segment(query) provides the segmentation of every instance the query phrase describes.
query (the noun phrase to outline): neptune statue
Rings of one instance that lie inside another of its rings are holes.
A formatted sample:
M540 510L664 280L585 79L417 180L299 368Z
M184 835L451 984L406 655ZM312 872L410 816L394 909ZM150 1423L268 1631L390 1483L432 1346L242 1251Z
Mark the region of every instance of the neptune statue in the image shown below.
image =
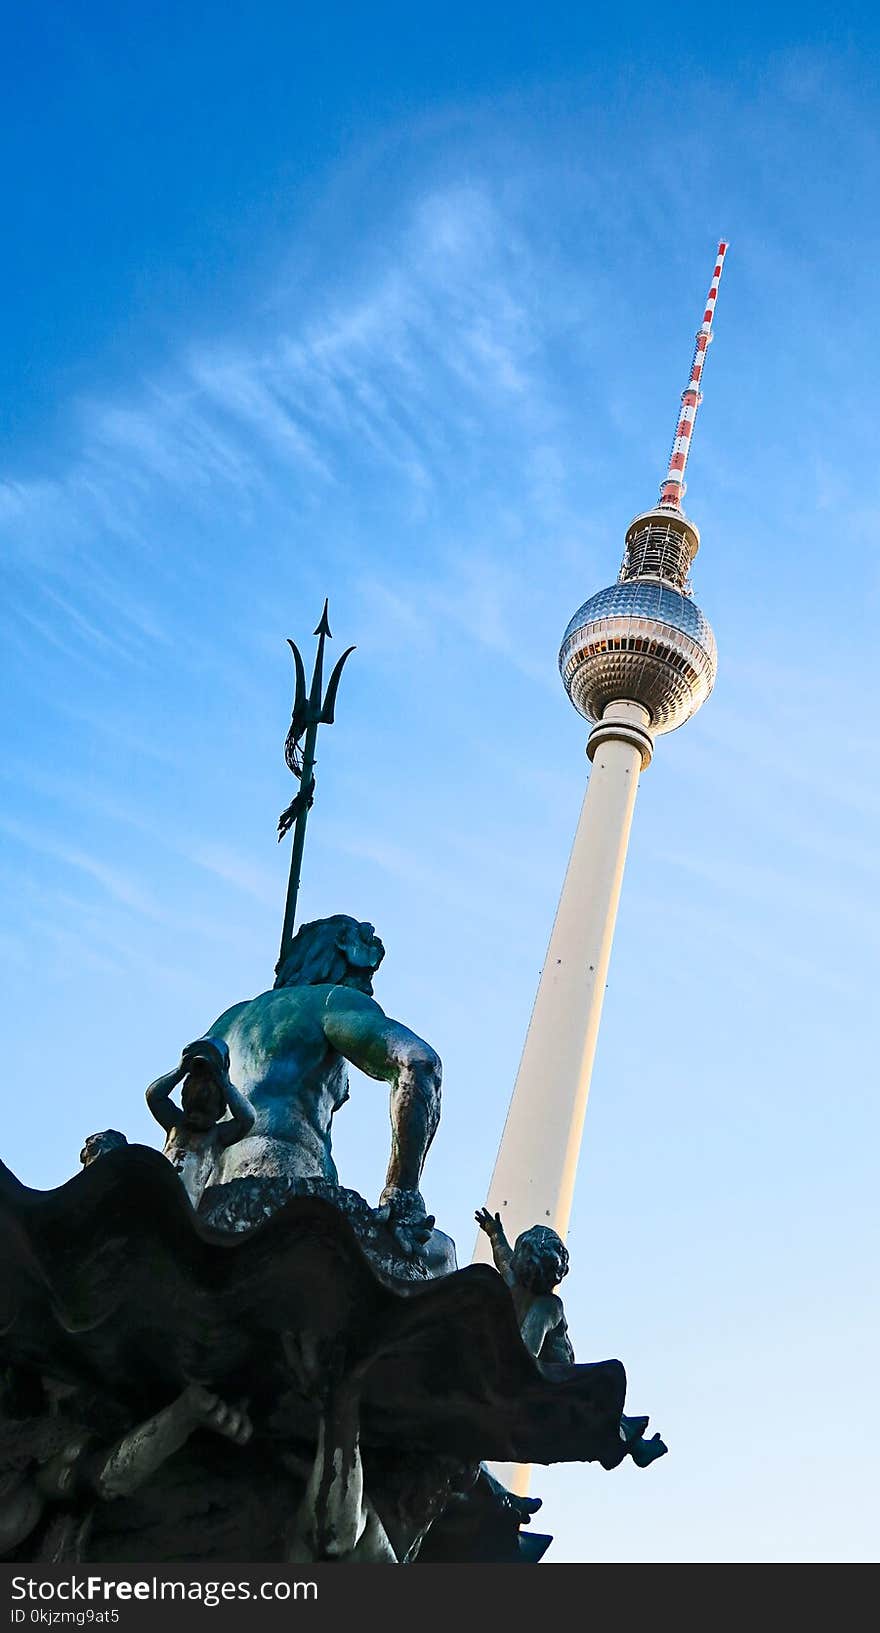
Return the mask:
M332 1149L332 1119L349 1097L348 1065L390 1086L391 1147L385 1183L375 1211L358 1199L372 1235L378 1228L403 1256L418 1260L424 1275L442 1274L456 1268L451 1240L434 1229L419 1188L424 1162L439 1121L441 1062L434 1049L406 1026L387 1016L372 995L372 979L385 950L372 925L339 913L301 926L278 966L274 988L226 1009L199 1043L187 1046L176 1072L163 1075L146 1093L152 1112L169 1128L167 1088L182 1076L195 1053L222 1055L227 1119L216 1126L221 1137L200 1135L203 1167L210 1137L210 1166L192 1200L209 1222L237 1230L255 1224L294 1194L321 1194L343 1202L357 1194L340 1191ZM180 1119L175 1138L184 1130Z
M349 1097L347 1062L390 1087L391 1151L382 1202L406 1220L425 1217L419 1187L423 1165L439 1120L441 1063L435 1051L407 1027L387 1017L372 996L372 977L385 953L372 925L341 914L301 926L270 990L230 1008L210 1027L210 1035L224 1039L230 1052L230 1075L252 1107L256 1119L251 1133L225 1151L216 1177L221 1180L266 1173L338 1181L331 1149L332 1118Z

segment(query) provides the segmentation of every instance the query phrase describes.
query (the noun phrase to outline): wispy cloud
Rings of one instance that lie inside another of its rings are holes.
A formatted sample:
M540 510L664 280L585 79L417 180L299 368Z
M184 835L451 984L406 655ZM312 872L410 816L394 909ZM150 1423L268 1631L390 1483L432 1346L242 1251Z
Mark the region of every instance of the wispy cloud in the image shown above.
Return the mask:
M10 765L1 774L8 783L73 809L100 817L113 829L128 828L265 905L276 906L281 889L276 874L221 841L204 842L191 836L176 811L174 827L167 827L157 815L126 801L116 793L98 789L93 782L57 773L47 775L24 765ZM27 848L91 876L119 903L164 922L167 915L147 906L148 901L131 879L88 853L66 845L11 818L0 818L0 831Z
M270 869L261 867L232 849L218 844L204 846L194 846L185 853L194 864L230 884L237 890L270 907L277 907L280 897L279 879Z
M529 657L525 613L535 592L502 547L520 545L524 507L548 548L567 549L563 462L543 353L562 316L544 302L538 254L486 186L456 185L423 195L394 223L386 246L375 245L328 299L298 311L291 293L260 318L246 312L229 332L184 348L159 371L114 397L70 405L80 445L72 459L49 459L44 476L0 482L0 537L21 569L0 614L13 649L23 658L40 646L97 677L111 675L118 660L145 669L178 633L182 659L195 665L205 645L201 618L186 617L183 585L211 605L210 542L213 531L246 530L254 516L276 516L298 544L304 514L331 516L339 552L360 529L351 498L367 482L426 543L396 565L392 588L360 570L358 577L379 629L392 628L418 642L431 618L462 631L540 685L554 684L545 666ZM469 469L481 451L491 421L521 490L491 498L491 515L456 516L456 493L466 491ZM180 540L189 530L199 542L191 561L164 547L165 532ZM159 610L173 598L177 630L171 631ZM230 681L235 654L227 650L224 669Z
M541 385L533 367L546 321L535 298L532 259L483 189L453 188L423 200L364 283L355 281L325 312L244 342L240 335L220 336L179 357L160 382L148 382L126 400L80 403L81 451L60 475L0 484L0 528L18 549L46 548L54 556L104 528L136 532L157 487L195 503L223 504L229 489L246 496L265 489L278 462L305 485L341 482L354 446L365 460L391 467L418 492L433 487L452 454L448 444L450 420L462 428L500 399L510 414L525 415L531 426L540 411Z
M55 839L9 818L0 818L0 830L9 838L37 854L88 876L112 899L138 915L161 923L166 921L167 914L135 878L84 850Z

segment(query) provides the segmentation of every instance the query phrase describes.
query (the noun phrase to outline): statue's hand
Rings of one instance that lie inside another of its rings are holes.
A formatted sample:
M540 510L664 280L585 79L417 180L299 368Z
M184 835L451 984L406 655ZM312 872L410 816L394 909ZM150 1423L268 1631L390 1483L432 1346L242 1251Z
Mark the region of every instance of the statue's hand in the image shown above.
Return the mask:
M501 1233L503 1228L501 1222L500 1213L490 1214L488 1209L484 1207L475 1211L475 1219L478 1225L486 1234L492 1240Z
M243 1409L230 1406L218 1396L200 1384L189 1384L180 1400L188 1417L192 1419L193 1428L204 1426L240 1445L244 1445L251 1437L252 1427L248 1414Z
M409 1190L387 1185L381 1194L379 1207L376 1211L378 1218L386 1222L399 1247L406 1257L415 1257L432 1235L436 1217L426 1214L424 1201L419 1190Z
M378 1213L387 1220L403 1224L417 1224L427 1218L424 1201L419 1191L390 1185L385 1187L380 1197Z

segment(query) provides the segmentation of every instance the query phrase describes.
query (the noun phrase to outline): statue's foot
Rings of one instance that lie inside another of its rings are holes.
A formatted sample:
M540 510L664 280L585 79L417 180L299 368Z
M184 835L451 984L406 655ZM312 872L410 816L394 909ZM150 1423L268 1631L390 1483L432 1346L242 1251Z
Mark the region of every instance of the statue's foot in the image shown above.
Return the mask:
M520 1524L529 1524L532 1516L542 1507L542 1499L525 1497L510 1492L508 1501L510 1509L518 1518Z
M631 1417L621 1414L620 1423L620 1432L621 1438L629 1447L632 1442L642 1437L649 1422L649 1416Z
M644 1468L667 1452L668 1448L661 1438L659 1434L655 1434L649 1439L639 1438L629 1444L629 1451L633 1460L639 1468Z
M530 1497L513 1492L491 1474L485 1464L481 1464L478 1478L484 1490L488 1490L499 1510L515 1515L519 1524L529 1524L532 1515L542 1507L542 1499Z

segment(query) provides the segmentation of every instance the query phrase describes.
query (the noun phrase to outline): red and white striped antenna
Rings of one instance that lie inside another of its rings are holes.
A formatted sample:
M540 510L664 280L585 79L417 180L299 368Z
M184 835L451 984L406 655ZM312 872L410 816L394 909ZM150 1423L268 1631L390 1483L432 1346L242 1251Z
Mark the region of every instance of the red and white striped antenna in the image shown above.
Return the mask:
M712 280L706 300L702 323L696 334L696 341L688 384L681 397L682 406L671 450L667 471L660 489L659 508L682 513L682 502L686 490L685 471L698 409L702 399L701 380L708 347L713 337L712 326L717 295L728 245L727 241L720 241Z

